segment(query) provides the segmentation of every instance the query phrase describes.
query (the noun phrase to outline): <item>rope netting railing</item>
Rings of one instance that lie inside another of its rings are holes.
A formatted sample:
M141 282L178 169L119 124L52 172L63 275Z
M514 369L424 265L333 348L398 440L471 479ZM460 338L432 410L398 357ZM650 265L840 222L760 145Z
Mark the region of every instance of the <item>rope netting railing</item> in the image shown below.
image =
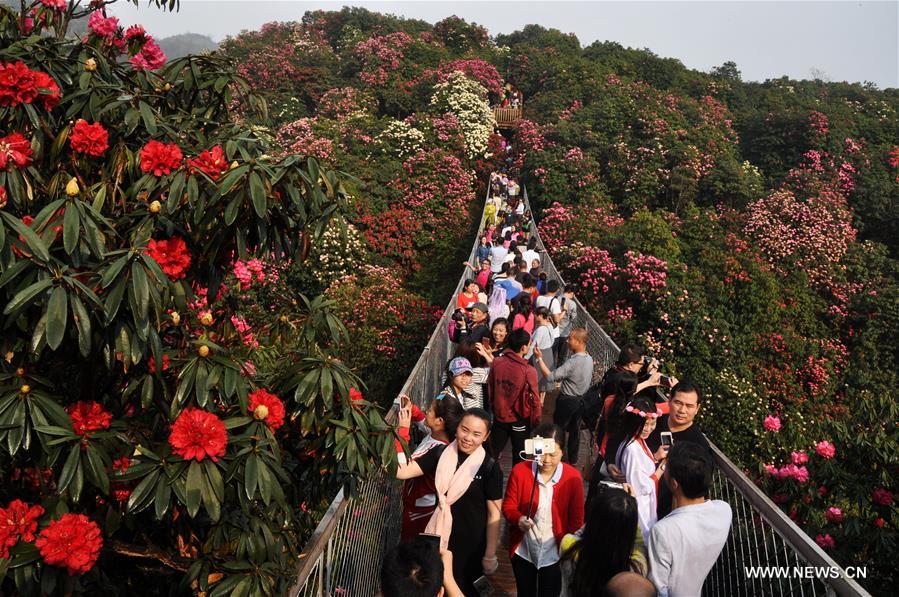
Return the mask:
M840 567L762 492L713 444L716 467L711 497L729 502L733 511L733 522L729 539L705 583L703 593L708 596L811 595L869 595L858 583L847 577ZM378 591L380 563L386 551L399 540L401 506L400 485L381 470L362 483L356 497L347 497L342 490L338 493L301 554L296 583L289 596L372 596ZM400 392L411 397L416 404L423 407L441 389L443 369L454 351L448 336L448 325L456 300L469 273L464 271L448 305ZM587 350L595 361L594 379L598 380L617 358L619 348L575 296L577 311L573 326L586 328L588 335ZM537 247L541 255L541 266L549 278L565 283L538 234ZM484 215L483 211L468 262L477 264L476 256ZM524 205L530 210L527 189L522 185ZM396 410L390 410L387 419L393 423ZM763 570L762 574L747 572L752 567ZM531 229L536 235L537 229L532 217ZM485 205L490 197L489 183Z

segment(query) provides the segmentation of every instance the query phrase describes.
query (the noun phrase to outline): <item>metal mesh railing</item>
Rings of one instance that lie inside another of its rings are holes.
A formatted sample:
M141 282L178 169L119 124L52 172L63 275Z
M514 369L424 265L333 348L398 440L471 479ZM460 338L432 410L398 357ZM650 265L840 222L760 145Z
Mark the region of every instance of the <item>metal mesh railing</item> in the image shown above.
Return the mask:
M841 595L862 596L869 595L859 584L840 573L837 578L819 580L799 578L809 566L832 572L842 570L817 544L796 525L721 452L712 445L716 466L711 496L729 502L733 511L733 522L729 538L718 560L706 580L703 595L714 597L768 595L789 596ZM289 596L369 596L377 593L380 563L386 550L398 541L400 522L400 484L388 478L383 470L364 482L357 498L346 498L342 491L337 495L301 555L297 582ZM463 273L447 307L401 391L423 407L440 389L444 367L453 352L446 329L467 272ZM585 328L588 333L587 350L595 361L594 379L598 379L616 360L619 349L576 297L577 314L572 326ZM538 234L538 248L541 254L541 266L548 276L564 283ZM788 572L781 578L750 578L745 567L777 567ZM476 264L477 235L468 262ZM529 208L527 189L523 187L523 199ZM538 230L532 218L531 224L534 234Z

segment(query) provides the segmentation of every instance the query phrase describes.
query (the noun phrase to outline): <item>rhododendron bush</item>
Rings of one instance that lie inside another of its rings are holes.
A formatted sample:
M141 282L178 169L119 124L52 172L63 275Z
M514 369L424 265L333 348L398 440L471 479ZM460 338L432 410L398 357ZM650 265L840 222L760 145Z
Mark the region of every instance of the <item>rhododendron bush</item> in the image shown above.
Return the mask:
M291 581L299 546L315 523L312 513L342 485L351 485L392 452L392 438L380 414L360 395L361 381L337 356L348 337L329 300L298 292L294 273L318 248L324 231L341 227L349 204L344 179L305 154L280 157L265 131L265 102L250 92L250 84L215 55L167 61L143 27L123 28L97 4L42 3L31 36L22 36L20 15L0 5L0 299L3 327L0 385L0 592L26 595L116 592L283 593ZM83 40L62 36L71 15L90 17ZM60 10L58 19L39 15Z

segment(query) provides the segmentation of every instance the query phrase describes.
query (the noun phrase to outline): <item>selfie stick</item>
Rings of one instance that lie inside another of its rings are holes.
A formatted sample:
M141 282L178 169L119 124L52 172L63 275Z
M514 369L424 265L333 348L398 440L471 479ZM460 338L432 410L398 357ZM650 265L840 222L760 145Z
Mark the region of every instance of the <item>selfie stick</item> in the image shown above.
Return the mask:
M540 467L541 465L542 455L536 455L534 462L536 463L534 478L531 495L528 504L528 513L527 518L530 519L532 518L533 508L533 502L534 496L536 492Z

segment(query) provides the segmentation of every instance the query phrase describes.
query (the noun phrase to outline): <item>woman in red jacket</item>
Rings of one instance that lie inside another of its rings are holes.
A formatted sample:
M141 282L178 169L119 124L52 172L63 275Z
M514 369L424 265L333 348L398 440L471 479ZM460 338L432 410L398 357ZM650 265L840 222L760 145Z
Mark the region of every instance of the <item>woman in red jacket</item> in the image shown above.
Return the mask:
M534 430L532 437L542 437L554 444L554 452L541 457L539 465L533 461L519 462L511 471L502 509L509 526L510 554L519 597L556 597L561 593L562 581L559 564L561 539L568 533L572 533L580 529L584 521L583 479L577 469L561 461L564 432L558 425L542 424Z

